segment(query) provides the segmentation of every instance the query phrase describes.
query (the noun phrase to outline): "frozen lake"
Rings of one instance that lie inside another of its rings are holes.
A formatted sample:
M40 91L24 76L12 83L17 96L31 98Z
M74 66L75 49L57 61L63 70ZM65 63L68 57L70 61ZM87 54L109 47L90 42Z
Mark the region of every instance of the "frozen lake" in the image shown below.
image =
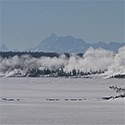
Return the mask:
M5 125L9 124L22 125L80 125L125 125L125 99L102 100L102 97L114 96L117 94L113 90L109 89L109 86L116 85L123 87L125 87L125 79L108 79L94 78L90 79L80 78L73 79L75 78L0 78L0 125L4 124Z

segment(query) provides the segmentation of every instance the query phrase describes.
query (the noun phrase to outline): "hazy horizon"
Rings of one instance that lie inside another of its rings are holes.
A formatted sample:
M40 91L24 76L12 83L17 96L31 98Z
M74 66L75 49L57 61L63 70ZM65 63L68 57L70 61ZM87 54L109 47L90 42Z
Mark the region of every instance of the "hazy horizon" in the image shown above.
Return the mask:
M125 37L124 33L125 25L125 15L124 17L125 8L124 10L125 1L110 0L104 1L89 0L89 1L82 0L78 1L66 0L54 1L56 0L50 1L46 1L42 0L36 1L13 1L0 1L1 18L0 22L1 26L0 37L1 35L0 44L6 44L9 48L26 49L26 48L38 45L41 41L47 37L52 33L56 33L58 36L62 36L71 35L77 38L82 38L85 42L90 43L98 42L100 41L108 43L109 42L124 42Z

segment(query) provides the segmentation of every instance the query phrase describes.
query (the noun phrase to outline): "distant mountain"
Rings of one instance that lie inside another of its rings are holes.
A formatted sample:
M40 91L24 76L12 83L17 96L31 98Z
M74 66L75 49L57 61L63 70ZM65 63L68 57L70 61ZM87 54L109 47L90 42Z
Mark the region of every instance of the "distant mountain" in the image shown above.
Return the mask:
M74 37L69 35L67 36L59 36L59 38L56 34L52 33L51 35L42 41L41 42L39 45L31 49L28 50L32 51L36 51L41 52L39 51L46 52L56 52L63 53L61 52L72 53L76 53L85 52L90 46L94 48L102 48L113 51L116 51L121 47L125 45L125 43L117 42L113 42L109 43L99 42L91 44L87 43L81 39L75 38Z
M8 47L6 45L2 44L1 46L0 44L0 51L4 52L9 51Z
M122 42L111 42L108 44L106 49L111 50L116 52L120 47L125 46L125 41L124 43Z
M34 47L27 49L21 51L41 52L49 52L66 53L83 53L90 47L92 47L96 49L97 48L102 48L116 52L120 47L125 46L125 42L114 42L106 43L102 42L92 43L87 43L83 40L79 38L75 38L75 37L69 35L65 36L57 36L56 34L52 33L51 35L43 40L35 47ZM10 48L9 50L7 46L3 44L3 45L0 46L0 51L7 52L5 51L10 51L17 52L21 50L15 49L11 50Z
M89 45L85 43L82 39L77 39L72 36L64 36L66 37L62 36L58 37L57 35L53 33L54 34L52 34L41 42L39 45L34 48L34 51L38 51L49 52L69 52L69 53L73 52L77 53L75 52L83 52L83 50L87 50L85 49L89 47Z
M102 48L116 52L119 48L125 45L125 43L123 42L114 42L106 43L102 42L98 42L90 45L94 48Z

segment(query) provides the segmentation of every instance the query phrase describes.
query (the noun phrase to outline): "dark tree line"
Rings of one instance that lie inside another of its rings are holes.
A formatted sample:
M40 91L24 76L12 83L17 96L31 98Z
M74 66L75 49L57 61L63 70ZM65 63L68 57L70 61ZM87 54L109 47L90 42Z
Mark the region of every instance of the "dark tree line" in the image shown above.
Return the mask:
M89 72L85 72L74 69L73 70L68 72L63 70L63 68L60 68L56 70L51 70L46 68L42 70L36 69L29 69L26 74L26 76L31 77L37 77L44 76L57 77L61 77L66 76L64 77L75 76L80 76L78 77L82 76L96 74L103 73L103 71L99 70L101 71Z
M14 52L10 51L8 52L0 52L0 56L4 58L6 57L7 58L16 56L16 55L20 57L20 56L25 55L31 55L32 57L39 58L42 56L53 57L57 57L60 55L57 53L52 53L38 52L29 52L31 51L27 52ZM66 54L67 56L69 55L67 54Z
M51 57L58 57L62 54L60 53L58 53L54 52L56 53L52 52L29 52L31 51L27 52L14 52L11 51L7 52L0 52L0 56L4 58L6 57L7 58L16 56L16 55L20 57L20 56L25 55L31 55L31 56L36 58L40 58L42 56L49 57L53 58ZM70 56L70 54L68 53L62 53L65 54L65 55L68 59ZM84 55L81 53L76 54L81 57Z
M32 57L39 58L42 56L49 57L58 57L62 54L60 53L58 53L54 52L56 53L52 52L29 52L31 51L27 52L14 52L10 51L8 52L0 52L0 56L4 58L6 57L7 58L16 56L16 55L20 57L20 56L25 55L31 55ZM68 59L70 56L70 54L66 53L62 53L65 54ZM82 57L83 54L80 53L76 55L78 55L78 56Z

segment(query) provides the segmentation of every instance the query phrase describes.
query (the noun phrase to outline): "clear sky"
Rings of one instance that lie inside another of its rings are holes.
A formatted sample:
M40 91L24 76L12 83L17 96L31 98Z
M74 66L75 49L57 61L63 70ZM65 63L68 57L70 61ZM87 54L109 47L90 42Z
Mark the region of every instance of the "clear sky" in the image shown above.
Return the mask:
M125 41L125 31L124 33L125 25L125 1L123 0L66 0L31 0L1 0L0 5L0 30L0 43L5 44L10 48L19 48L17 49L27 48L38 45L41 41L52 33L56 33L58 36L73 35L74 37L81 38L85 41L89 43L98 42L98 41L107 42L117 41L122 42L120 41Z

